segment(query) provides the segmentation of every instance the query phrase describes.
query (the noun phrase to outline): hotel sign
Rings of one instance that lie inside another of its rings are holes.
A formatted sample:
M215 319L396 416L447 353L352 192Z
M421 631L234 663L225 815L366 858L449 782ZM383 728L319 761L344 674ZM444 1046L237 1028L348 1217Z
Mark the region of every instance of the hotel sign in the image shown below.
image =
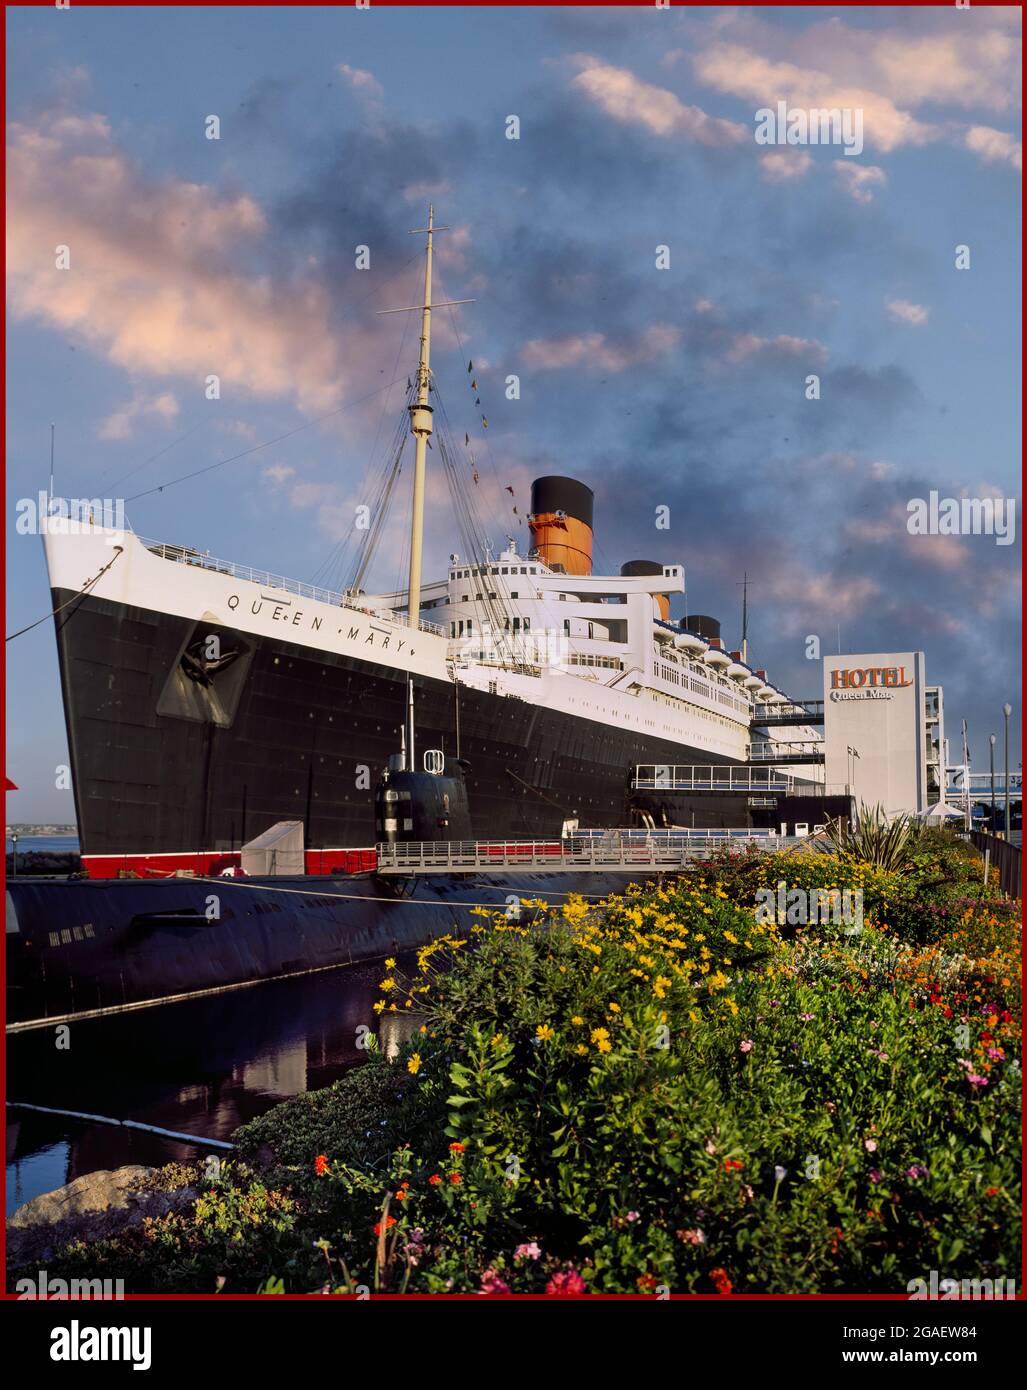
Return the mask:
M829 697L833 701L892 699L894 690L914 685L913 679L907 679L905 665L846 669L835 668L829 672L831 679Z

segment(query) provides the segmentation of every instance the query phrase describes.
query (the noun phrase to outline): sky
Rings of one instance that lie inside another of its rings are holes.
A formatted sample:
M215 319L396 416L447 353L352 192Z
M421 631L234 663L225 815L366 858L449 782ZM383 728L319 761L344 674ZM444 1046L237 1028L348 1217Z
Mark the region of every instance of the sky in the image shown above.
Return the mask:
M526 549L530 479L565 472L594 488L597 570L640 557L685 564L688 610L719 616L729 647L739 640L743 572L749 575L749 660L797 698L820 696L820 669L806 657L810 635L835 653L925 650L929 683L943 683L953 762L966 718L975 770L987 770L989 732L1002 737L1002 702L1014 704L1011 765L1019 766L1020 10L987 6L778 8L88 7L8 8L8 633L51 608L39 536L16 534L17 502L48 486L50 422L55 424L57 493L122 499L135 532L297 578L344 586L355 550L354 517L385 460L417 354L412 316L378 312L418 302L426 204L449 229L437 237L437 294L474 303L434 315L432 369L459 447L456 461L494 545L512 533ZM73 821L72 794L54 785L67 756L53 629L49 620L8 645L8 821ZM1016 499L1016 544L998 545L993 535L910 535L908 503L938 497ZM864 146L757 144L757 111L778 105L861 110ZM409 456L368 587L403 584L409 519ZM439 473L429 479L425 575L437 575L459 542L452 501ZM69 247L70 268L56 268L56 247Z

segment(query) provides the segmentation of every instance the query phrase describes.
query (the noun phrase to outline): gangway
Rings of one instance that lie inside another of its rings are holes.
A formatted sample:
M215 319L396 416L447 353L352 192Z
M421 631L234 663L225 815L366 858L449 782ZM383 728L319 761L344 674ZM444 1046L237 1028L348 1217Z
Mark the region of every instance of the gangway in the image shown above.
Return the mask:
M834 796L849 797L851 793L849 784L826 784L820 781L801 778L773 767L758 767L746 764L702 764L698 765L637 765L631 784L633 791L679 791L695 793L779 794L797 796Z
M968 790L971 804L990 804L992 795L992 779L990 773L969 773L969 788L967 787L967 775L962 766L947 768L944 800L955 807L966 800ZM994 779L995 803L1004 807L1007 797L1011 800L1022 800L1022 772L1010 773L1007 786L1005 774L997 772Z
M824 760L824 746L821 740L800 742L796 741L785 742L771 741L754 742L747 745L747 760L751 763L771 763L783 765L793 764L822 764Z
M753 727L762 727L808 725L822 724L824 720L824 701L821 699L770 704L758 703L754 705L751 723Z

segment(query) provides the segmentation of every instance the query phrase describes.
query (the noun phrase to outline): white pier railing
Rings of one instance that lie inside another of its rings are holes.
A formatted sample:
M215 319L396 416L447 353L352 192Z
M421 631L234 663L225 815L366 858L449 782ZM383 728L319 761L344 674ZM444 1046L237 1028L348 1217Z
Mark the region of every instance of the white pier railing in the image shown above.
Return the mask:
M779 836L767 831L681 832L660 833L610 831L590 832L563 840L527 841L413 842L377 845L377 873L389 875L409 875L419 873L460 874L503 871L566 872L684 868L690 861L708 857L714 850L727 847L741 851L750 846L766 851L789 848L800 842L797 838Z

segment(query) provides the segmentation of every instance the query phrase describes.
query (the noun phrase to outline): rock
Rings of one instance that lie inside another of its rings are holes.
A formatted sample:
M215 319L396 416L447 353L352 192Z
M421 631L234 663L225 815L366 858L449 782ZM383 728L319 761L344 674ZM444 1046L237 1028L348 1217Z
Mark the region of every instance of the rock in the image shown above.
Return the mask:
M140 1224L144 1218L161 1216L190 1204L198 1194L198 1189L189 1186L168 1190L153 1186L153 1177L159 1170L138 1165L128 1165L115 1170L101 1170L87 1174L52 1192L41 1194L16 1210L7 1222L7 1258L10 1267L50 1258L56 1250L74 1241L91 1241L107 1238L128 1227Z

